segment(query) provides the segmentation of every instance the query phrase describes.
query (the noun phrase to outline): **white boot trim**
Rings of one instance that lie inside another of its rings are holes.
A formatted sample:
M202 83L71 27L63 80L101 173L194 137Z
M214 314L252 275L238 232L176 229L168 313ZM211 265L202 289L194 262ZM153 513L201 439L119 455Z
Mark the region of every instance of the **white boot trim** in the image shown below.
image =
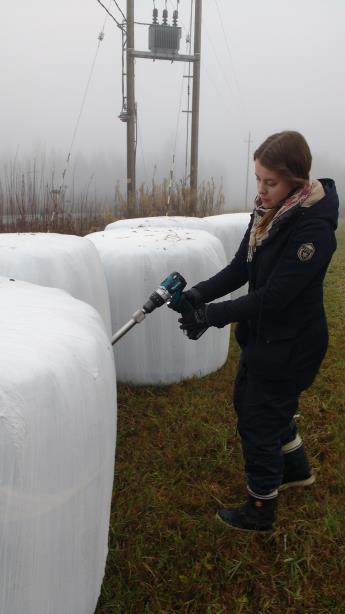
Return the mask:
M303 442L298 432L294 440L282 446L282 451L285 455L286 454L293 452L300 448L303 444Z
M263 500L270 500L276 498L278 495L278 489L276 489L270 493L266 495L258 494L251 490L247 484L247 489L250 495L254 497L255 498Z

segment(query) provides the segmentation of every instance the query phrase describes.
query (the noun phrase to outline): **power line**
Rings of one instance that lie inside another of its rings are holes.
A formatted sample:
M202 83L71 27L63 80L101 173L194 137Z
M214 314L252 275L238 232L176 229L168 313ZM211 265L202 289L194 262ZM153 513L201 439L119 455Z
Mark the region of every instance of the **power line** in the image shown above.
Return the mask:
M78 130L81 117L85 104L90 84L93 74L99 50L100 44L103 40L103 36L101 37L102 32L101 32L98 39L98 44L92 63L89 75L82 100L81 106L79 112L74 129L69 149L68 155L66 159L66 164L62 174L62 182L64 181L72 150L75 141L76 135Z
M98 36L98 42L95 54L92 62L91 67L87 81L82 100L80 109L77 118L73 132L70 145L65 163L65 166L62 173L61 182L58 192L61 195L64 186L64 182L70 160L71 155L74 144L79 126L81 117L83 112L86 100L93 74L98 54L100 47L100 45L104 38L104 29L106 24L107 16L104 21L102 29ZM105 10L109 13L108 9ZM110 7L110 1L109 4Z
M118 28L123 29L123 25L119 22L117 20L114 16L106 7L101 1L102 0L96 0L103 8L108 14L115 22Z
M182 78L180 96L180 101L176 129L174 150L173 157L173 164L174 166L177 139L177 135L179 127L179 121L181 112L183 84L183 78L187 78L187 108L186 112L187 116L186 137L185 152L185 173L184 182L186 183L187 178L188 158L189 133L190 121L190 89L191 69L191 63L188 61L188 74ZM187 55L189 49L189 55L191 54L192 36L193 8L194 0L191 0L190 11L190 19L189 28L180 20L186 32L186 49L185 54ZM172 0L169 0L170 6L174 8ZM183 70L185 71L186 64L184 61ZM178 0L176 5L180 4Z
M175 133L174 148L173 152L171 165L170 169L170 173L168 189L167 206L166 215L169 215L170 211L170 203L172 188L173 181L175 168L175 161L177 142L178 133L181 114L182 101L183 87L183 76L181 82L179 106L177 116L176 128ZM183 65L183 71L184 73L185 62Z
M247 154L247 159L246 180L245 201L245 209L247 212L248 204L248 194L249 174L250 154L250 146L254 141L255 140L251 138L251 131L249 131L248 139L249 140L245 141L248 145Z
M113 0L115 4L122 16L125 22L126 20L127 22L126 17L124 13L116 0Z
M147 170L145 157L143 147L141 133L138 119L137 112L136 114L136 123L138 134L138 138L140 146L144 169L145 181L147 182L148 175L147 174Z
M184 62L183 67L183 72L181 82L180 92L176 124L174 143L173 151L169 175L168 192L166 207L166 215L170 215L170 204L172 189L174 175L175 169L175 163L177 143L181 114L183 91L184 75L186 62ZM188 149L188 137L189 115L189 94L188 96L187 126L186 148L186 152ZM187 55L188 45L189 43L189 51L190 53L191 38L191 34L189 31L189 36L186 43L186 53ZM173 8L172 0L169 0L170 6ZM167 0L165 2L165 8L167 8ZM177 0L177 8L179 4L179 0ZM191 7L193 4L193 0L191 0ZM188 91L189 89L189 81L188 83ZM191 9L191 16L192 14L192 7ZM185 171L185 175L188 173ZM190 29L191 31L191 24ZM189 67L190 69L190 62ZM155 7L155 1L154 4Z
M211 46L216 60L218 65L223 75L224 80L232 94L233 88L222 65L211 37L207 28L204 21L203 23L203 29L207 39ZM224 91L220 89L217 83L214 78L214 75L210 73L205 62L203 64L203 70L209 80L218 94L221 101L226 103L226 106L229 106L224 97ZM232 69L235 79L239 97L242 101L243 100L240 93L240 90L233 65L233 61L231 55L228 43L227 42L228 51L231 58ZM185 29L188 33L188 28L184 22L183 22L180 17L180 21ZM173 4L172 0L169 0L171 8L173 8ZM243 108L246 112L246 106L243 101ZM224 31L223 23L221 21L222 27ZM218 9L218 15L219 13L219 6ZM192 5L193 0L191 0ZM233 110L233 107L230 108Z
M232 93L233 88L228 78L228 76L221 62L217 52L216 47L214 43L204 22L203 24L203 28L210 45L211 45L214 56L220 69L223 74L224 82L228 85L229 89Z
M243 98L240 88L237 76L234 65L233 57L231 51L228 39L228 35L225 31L224 24L219 7L218 0L215 0L217 10L220 23L224 38L229 57L233 75L239 98L248 118L248 113L246 104Z
M174 156L176 152L176 151L179 126L181 114L182 101L183 89L183 78L182 76L180 91L179 105L178 108L177 119L176 126L174 144ZM184 68L185 64L183 64L183 71L184 73Z

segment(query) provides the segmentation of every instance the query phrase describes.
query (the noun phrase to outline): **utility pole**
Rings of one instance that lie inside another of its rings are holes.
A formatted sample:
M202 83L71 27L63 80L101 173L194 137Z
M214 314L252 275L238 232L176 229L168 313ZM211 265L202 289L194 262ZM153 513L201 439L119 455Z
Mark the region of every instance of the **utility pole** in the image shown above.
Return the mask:
M194 53L195 61L193 65L193 82L192 105L192 117L191 140L190 178L190 185L192 196L192 200L196 205L198 181L198 138L199 116L200 92L200 64L201 42L202 5L202 0L195 0L195 13L194 36Z
M249 131L248 141L244 141L248 144L247 155L247 159L246 180L245 201L245 210L249 209L248 208L248 193L249 173L250 153L250 145L255 141L251 139L251 131Z
M134 51L134 0L127 0L127 32L126 55L126 67L127 109L127 205L130 212L134 211L136 196L136 118L135 95L135 87L134 64L135 60Z
M177 9L173 14L173 26L167 24L168 12L166 8L163 12L163 24L158 24L158 10L154 7L153 16L153 21L149 29L149 43L150 51L135 50L134 44L134 0L127 0L126 31L126 74L122 73L123 83L126 76L126 99L123 93L123 107L118 119L127 123L127 205L129 212L135 211L136 189L136 115L134 66L135 58L142 58L146 59L190 62L194 64L193 73L192 118L190 166L190 184L193 204L196 205L198 172L198 136L199 114L200 82L201 19L202 7L202 0L195 0L194 55L184 55L179 53L179 47L181 35L181 28L177 26L178 14Z

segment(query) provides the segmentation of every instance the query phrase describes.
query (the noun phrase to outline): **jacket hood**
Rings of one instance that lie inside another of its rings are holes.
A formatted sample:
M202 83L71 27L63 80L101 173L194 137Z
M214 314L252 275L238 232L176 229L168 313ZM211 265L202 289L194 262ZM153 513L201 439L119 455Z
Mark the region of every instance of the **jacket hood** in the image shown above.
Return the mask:
M307 217L316 218L320 218L329 222L335 230L337 228L339 208L339 200L336 188L335 183L332 179L323 178L319 180L323 187L325 194L320 200L304 211L304 215Z

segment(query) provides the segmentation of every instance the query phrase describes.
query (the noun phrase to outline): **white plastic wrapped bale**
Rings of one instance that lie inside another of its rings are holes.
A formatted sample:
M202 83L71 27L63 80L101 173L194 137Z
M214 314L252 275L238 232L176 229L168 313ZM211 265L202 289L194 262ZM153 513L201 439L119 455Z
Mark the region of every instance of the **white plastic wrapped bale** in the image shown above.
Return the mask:
M60 290L0 278L0 545L0 614L94 614L105 569L113 479L116 427L116 388L113 352L101 318L94 308Z
M203 218L207 223L209 227L209 231L214 233L221 241L224 247L228 263L230 263L238 249L249 224L250 220L250 213L233 213L211 216ZM230 298L234 299L240 296L247 294L248 288L248 284L246 284L232 293Z
M182 228L187 228L197 230L203 230L208 231L208 229L206 218L191 217L185 216L155 216L151 217L141 218L124 219L113 222L106 226L105 230L116 230L120 228L129 228L133 229L142 228L162 227L171 229Z
M98 249L104 265L109 290L113 329L114 333L128 321L133 313L144 304L150 295L171 272L177 271L185 277L188 287L211 276L225 266L226 259L222 243L215 237L206 231L177 228L173 230L155 227L133 229L127 228L88 235ZM202 376L215 371L223 365L227 358L229 341L229 326L222 329L210 328L198 341L192 341L184 336L177 321L180 316L164 305L147 316L144 322L138 324L114 345L117 376L119 381L137 384L168 384L196 376Z
M0 275L41 285L59 288L65 290L75 297L88 303L97 309L103 319L108 335L111 333L110 309L106 282L102 265L99 256L92 243L81 237L70 235L43 233L25 233L19 234L9 233L0 235Z

